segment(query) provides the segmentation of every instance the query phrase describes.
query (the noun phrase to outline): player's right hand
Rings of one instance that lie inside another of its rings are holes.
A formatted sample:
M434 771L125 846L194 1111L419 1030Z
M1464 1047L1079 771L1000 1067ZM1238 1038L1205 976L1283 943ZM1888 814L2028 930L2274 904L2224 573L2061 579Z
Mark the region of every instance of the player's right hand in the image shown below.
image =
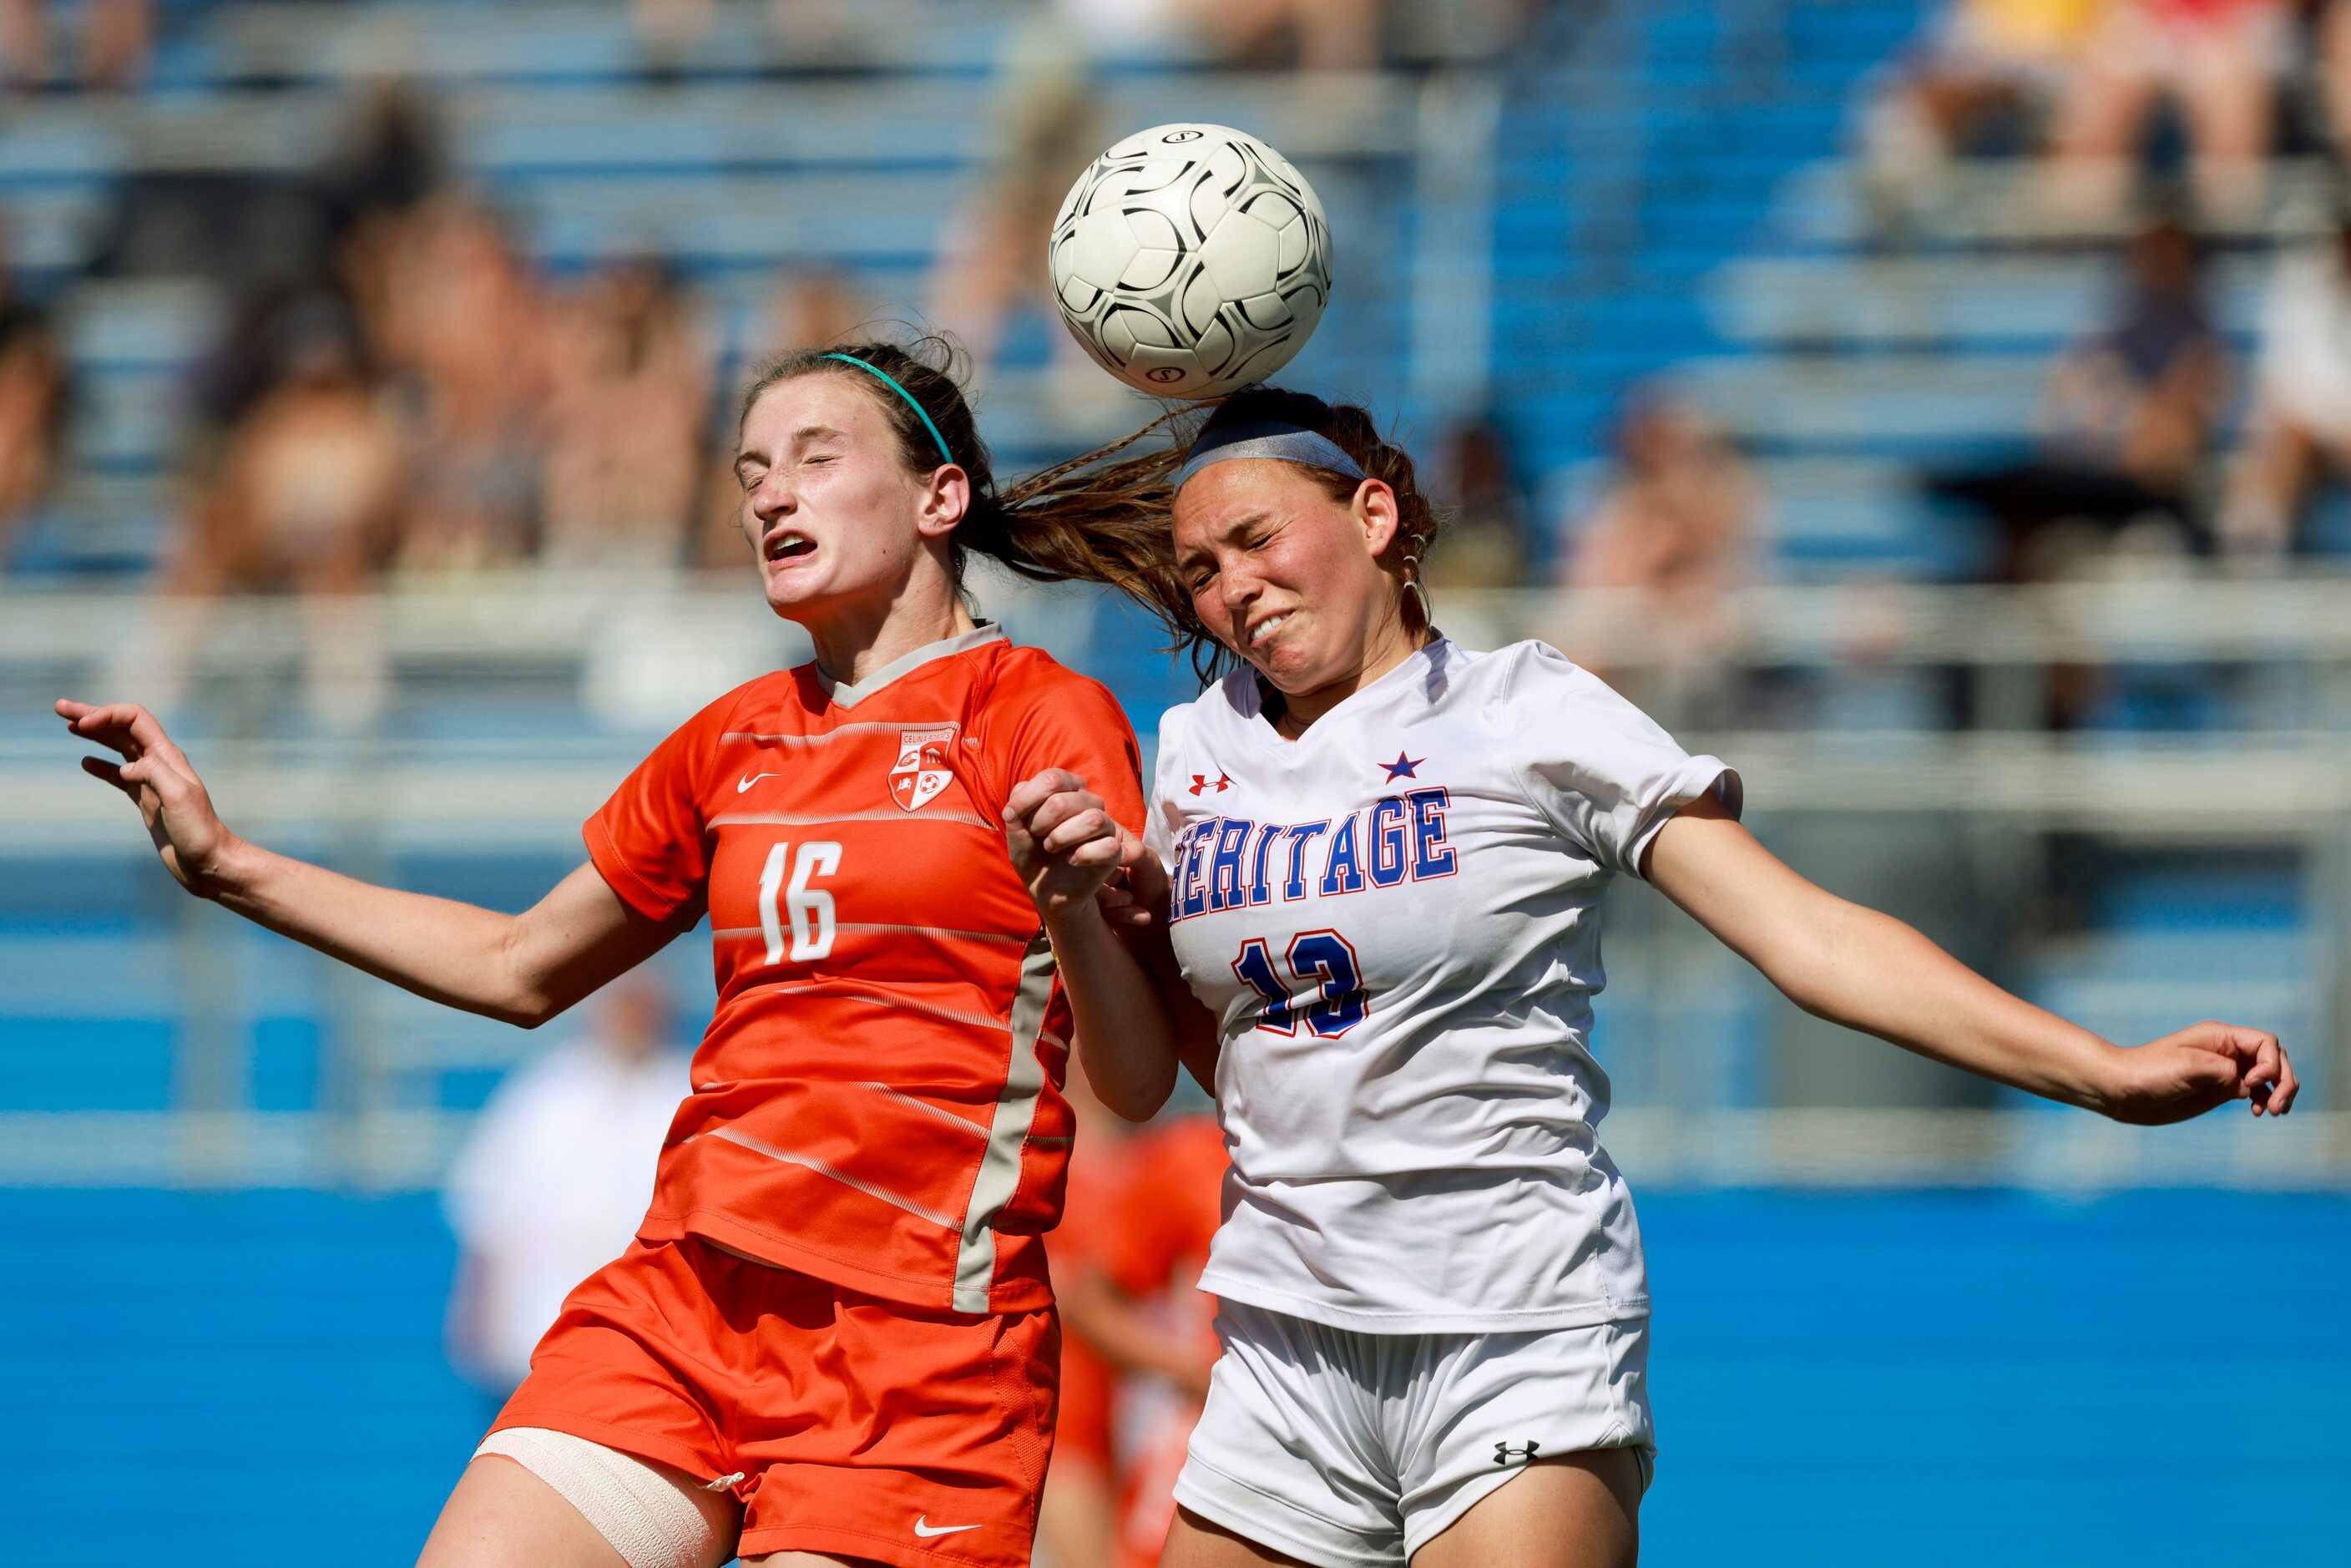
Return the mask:
M80 763L85 771L124 792L136 805L170 874L191 892L209 897L217 893L217 872L235 839L220 821L197 774L151 713L137 704L97 705L60 698L54 708L76 736L110 748L126 759L120 763L86 756Z
M1092 903L1113 873L1132 856L1133 837L1110 816L1102 799L1090 790L1081 778L1064 769L1049 769L1014 787L1003 810L1009 854L1040 914L1049 921Z

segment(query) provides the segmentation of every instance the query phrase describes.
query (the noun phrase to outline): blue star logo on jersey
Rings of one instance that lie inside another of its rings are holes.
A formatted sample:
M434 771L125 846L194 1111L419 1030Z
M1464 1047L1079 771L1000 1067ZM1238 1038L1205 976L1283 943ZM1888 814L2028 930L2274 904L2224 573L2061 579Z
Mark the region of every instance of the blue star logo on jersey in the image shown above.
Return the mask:
M1393 762L1377 764L1386 770L1386 781L1392 782L1399 779L1416 779L1416 768L1426 758L1410 759L1400 747L1398 758Z

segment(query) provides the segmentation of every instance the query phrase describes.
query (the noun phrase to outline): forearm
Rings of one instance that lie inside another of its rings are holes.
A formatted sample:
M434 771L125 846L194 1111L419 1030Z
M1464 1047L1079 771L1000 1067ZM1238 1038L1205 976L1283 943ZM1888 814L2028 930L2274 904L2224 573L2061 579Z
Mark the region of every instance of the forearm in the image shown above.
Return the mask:
M517 917L451 900L371 884L238 840L206 880L204 895L259 925L435 1002L528 1027L560 1009L518 977L511 950Z
M1152 977L1090 899L1054 915L1048 927L1061 977L1071 1003L1077 1051L1093 1092L1113 1113L1134 1122L1146 1119L1163 1105L1173 1089L1178 1062L1177 1040Z
M1876 911L1823 895L1809 916L1807 938L1759 965L1782 990L1809 1012L1954 1066L2050 1099L2100 1109L2118 1050L2097 1036L2001 988L1970 970L1911 926Z

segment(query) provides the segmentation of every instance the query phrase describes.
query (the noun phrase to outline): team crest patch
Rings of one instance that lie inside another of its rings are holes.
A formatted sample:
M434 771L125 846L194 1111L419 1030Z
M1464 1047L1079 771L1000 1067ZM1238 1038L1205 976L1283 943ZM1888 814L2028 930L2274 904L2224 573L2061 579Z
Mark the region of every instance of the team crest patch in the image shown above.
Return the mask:
M898 805L906 811L915 811L942 793L953 778L946 749L956 735L953 727L901 730L901 747L890 773L891 794Z

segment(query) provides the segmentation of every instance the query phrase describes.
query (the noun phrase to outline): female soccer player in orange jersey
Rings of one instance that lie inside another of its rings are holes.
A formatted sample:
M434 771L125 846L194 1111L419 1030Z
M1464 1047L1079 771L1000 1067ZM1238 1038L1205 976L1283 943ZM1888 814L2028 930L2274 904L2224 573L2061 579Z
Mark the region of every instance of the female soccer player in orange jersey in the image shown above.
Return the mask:
M744 402L736 464L744 526L771 607L811 633L815 662L757 679L712 704L664 741L585 825L586 862L519 916L363 883L263 850L224 826L189 760L141 707L59 702L73 732L121 754L83 766L134 800L171 873L193 893L435 1001L536 1027L710 915L718 998L636 1242L574 1292L444 1509L422 1554L426 1568L707 1568L737 1553L756 1563L1025 1564L1053 1427L1056 1335L1040 1237L1056 1221L1072 1123L1059 1091L1072 1029L1039 908L1092 894L1097 873L1026 836L1009 858L1002 808L1016 783L1054 767L1081 769L1127 829L1143 822L1133 733L1107 692L972 617L959 589L970 550L1040 578L1068 574L1050 473L999 497L965 399L935 359L875 342L791 358L761 374ZM1156 517L1094 515L1092 548L1157 532ZM1078 862L1110 852L1077 824Z
M1089 480L1102 515L1173 511L1147 605L1230 671L1162 724L1147 851L1125 842L1118 800L1065 771L1013 791L1014 841L1119 843L1136 875L1126 911L1162 934L1155 951L1114 940L1099 902L1046 901L1090 1082L1111 1109L1139 1119L1165 1102L1181 1049L1210 1051L1232 1174L1201 1288L1216 1294L1222 1350L1176 1490L1162 1568L1628 1568L1654 1442L1646 1386L1649 1294L1630 1197L1596 1136L1609 1086L1586 1044L1601 976L1596 917L1614 877L1646 877L1808 1010L1975 1073L2129 1122L2176 1122L2240 1098L2258 1114L2289 1111L2297 1083L2274 1035L2210 1021L2124 1050L1985 982L1901 923L1834 897L1782 864L1740 825L1738 777L1716 758L1692 756L1601 683L1538 643L1473 653L1433 627L1416 569L1437 527L1408 459L1357 409L1259 388L1225 401L1180 448L1099 468Z

